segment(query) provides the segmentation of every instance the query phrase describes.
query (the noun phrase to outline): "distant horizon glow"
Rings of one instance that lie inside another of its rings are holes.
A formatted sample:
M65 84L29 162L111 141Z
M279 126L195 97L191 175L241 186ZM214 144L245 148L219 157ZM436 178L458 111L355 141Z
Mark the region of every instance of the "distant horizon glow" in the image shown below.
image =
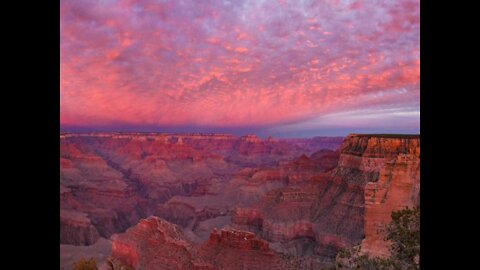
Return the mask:
M305 0L207 0L203 1L105 0L60 0L60 131L144 131L189 133L204 132L232 133L236 135L255 134L261 137L284 137L345 136L350 133L385 133L416 134L420 133L420 87L419 0L384 1L380 0L327 0L322 2Z

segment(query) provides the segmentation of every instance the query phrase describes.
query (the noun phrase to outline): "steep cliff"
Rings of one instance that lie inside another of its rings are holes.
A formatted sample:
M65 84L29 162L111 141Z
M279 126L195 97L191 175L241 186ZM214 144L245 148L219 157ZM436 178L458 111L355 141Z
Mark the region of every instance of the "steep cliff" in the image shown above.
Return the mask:
M382 230L390 221L391 212L407 207L411 208L419 204L420 188L420 136L400 136L391 135L387 136L377 135L352 135L347 137L341 149L342 154L338 165L353 170L360 170L370 178L365 187L364 198L365 203L364 226L365 238L362 242L361 249L363 253L367 253L371 256L388 256L389 243L384 241L384 234Z

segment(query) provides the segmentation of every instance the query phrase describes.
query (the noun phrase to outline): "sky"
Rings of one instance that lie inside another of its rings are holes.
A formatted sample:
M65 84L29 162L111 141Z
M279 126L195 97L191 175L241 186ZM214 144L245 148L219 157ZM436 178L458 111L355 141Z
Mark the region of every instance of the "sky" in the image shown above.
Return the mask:
M222 132L238 134L254 133L260 136L290 137L343 136L349 133L419 133L420 111L420 16L419 0L229 0L60 0L60 126L62 131L154 131L177 132Z

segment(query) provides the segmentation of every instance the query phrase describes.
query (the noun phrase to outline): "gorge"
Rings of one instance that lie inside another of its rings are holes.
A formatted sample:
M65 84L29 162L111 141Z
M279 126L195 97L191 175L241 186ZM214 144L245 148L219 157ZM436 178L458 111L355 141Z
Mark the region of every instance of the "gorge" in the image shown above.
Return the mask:
M333 267L338 251L360 244L363 252L375 256L388 256L388 245L379 229L390 221L390 212L419 204L420 184L420 135L352 134L346 137L318 137L302 139L260 139L254 135L238 136L224 134L102 133L60 133L60 241L62 269L72 269L72 262L80 257L93 256L105 270L107 257L115 258L136 269L319 269Z

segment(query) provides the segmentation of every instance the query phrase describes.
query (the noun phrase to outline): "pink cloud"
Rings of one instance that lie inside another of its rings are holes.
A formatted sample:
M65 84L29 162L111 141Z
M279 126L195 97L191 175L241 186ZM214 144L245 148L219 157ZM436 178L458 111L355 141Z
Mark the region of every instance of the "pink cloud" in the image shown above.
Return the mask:
M61 101L61 125L106 125L119 122L134 125L214 125L218 126L279 125L346 110L378 106L393 108L400 106L418 106L419 91L419 1L390 1L333 1L316 4L297 1L257 1L249 0L229 2L223 1L166 1L159 3L150 0L132 1L103 1L61 0Z

